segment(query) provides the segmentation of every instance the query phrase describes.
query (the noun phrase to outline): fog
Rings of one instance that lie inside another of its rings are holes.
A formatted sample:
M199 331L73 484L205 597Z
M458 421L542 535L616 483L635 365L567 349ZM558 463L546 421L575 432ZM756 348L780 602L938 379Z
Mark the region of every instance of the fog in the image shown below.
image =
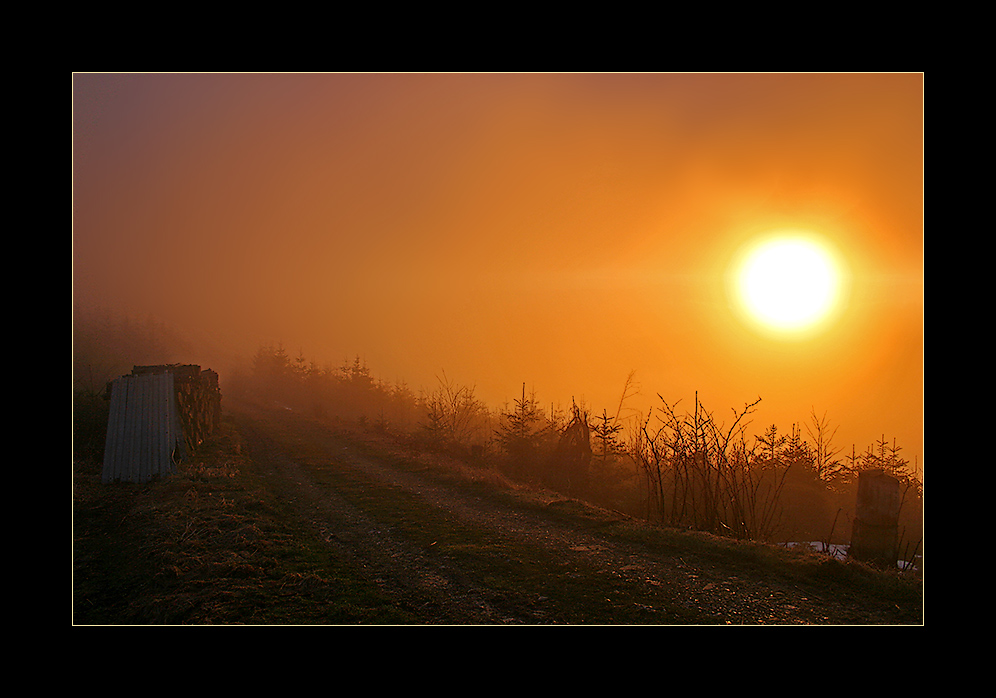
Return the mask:
M640 390L627 404L641 412L659 399L693 401L695 392L719 415L762 397L754 420L759 428L805 421L814 409L840 425L835 442L860 451L882 436L897 439L906 458L923 466L923 76L915 74L76 74L73 78L73 308L107 309L141 318L156 317L195 339L188 362L206 362L222 374L266 344L319 363L361 358L378 378L431 388L442 372L496 407L514 400L525 382L541 402L615 409L630 371ZM775 339L741 321L726 290L731 262L743 244L771 229L812 229L831 241L847 264L848 294L833 322L805 339Z

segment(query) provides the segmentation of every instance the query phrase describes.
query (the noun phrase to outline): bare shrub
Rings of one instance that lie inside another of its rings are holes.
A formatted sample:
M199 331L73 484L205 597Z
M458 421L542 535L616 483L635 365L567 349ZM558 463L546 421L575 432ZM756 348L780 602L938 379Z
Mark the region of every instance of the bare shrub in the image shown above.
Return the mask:
M459 385L450 380L444 373L441 378L437 376L438 384L436 390L423 396L421 405L424 415L421 424L421 435L433 446L446 449L459 448L470 450L471 446L480 446L489 438L490 424L490 416L487 406L475 397L473 387Z
M776 527L779 513L778 502L787 470L782 461L757 450L757 443L748 448L745 437L746 417L753 412L760 399L735 412L730 427L719 424L700 402L696 393L694 411L679 415L675 407L661 397L661 406L651 412L635 434L629 450L648 481L648 516L668 525L718 533L741 539L764 539L770 537Z

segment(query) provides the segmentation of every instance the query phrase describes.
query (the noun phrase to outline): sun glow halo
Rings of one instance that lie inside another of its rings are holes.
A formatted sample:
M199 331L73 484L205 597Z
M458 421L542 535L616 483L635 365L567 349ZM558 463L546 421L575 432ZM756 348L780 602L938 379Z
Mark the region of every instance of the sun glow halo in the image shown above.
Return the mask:
M751 247L744 255L735 273L735 296L742 308L753 321L770 330L785 334L798 333L812 329L828 318L838 302L841 283L841 275L838 263L828 248L811 236L800 234L785 234L771 237Z

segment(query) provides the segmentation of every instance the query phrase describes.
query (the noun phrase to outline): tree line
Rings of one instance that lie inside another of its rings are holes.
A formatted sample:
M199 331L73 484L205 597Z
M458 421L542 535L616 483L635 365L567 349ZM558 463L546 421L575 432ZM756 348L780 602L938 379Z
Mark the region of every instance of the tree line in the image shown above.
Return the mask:
M511 478L548 487L651 521L741 538L848 542L859 471L880 468L899 478L904 496L900 525L907 540L919 540L922 529L922 483L898 444L884 435L861 451L853 445L847 453L834 443L836 430L825 414L811 413L806 424L792 424L786 432L773 424L754 436L747 430L759 402L731 411L724 420L716 417L695 394L687 406L662 398L642 416L624 407L636 388L631 373L614 408L596 411L574 401L566 410L543 404L523 383L512 403L493 409L477 397L473 387L456 383L442 372L433 387L414 390L402 381L388 382L378 379L360 358L320 365L300 354L292 356L280 346L260 347L243 369L222 375L223 393L231 397L242 393L280 402L317 417L343 421L417 442L419 447L439 450L479 467L494 468ZM137 320L76 308L74 312L74 453L81 457L101 458L107 411L102 395L105 381L129 371L134 364L173 362L189 353L189 348L176 332L151 318Z
M826 416L812 412L806 425L793 424L786 433L773 424L754 436L747 429L761 399L719 420L696 396L687 410L663 398L642 417L622 409L633 390L633 373L627 379L616 411L595 414L590 407L573 402L568 409L544 407L524 383L512 403L493 409L476 397L473 386L459 385L442 373L432 389L413 390L403 382L379 381L359 357L341 364L320 366L300 355L292 358L282 347L261 347L251 360L248 373L231 382L234 388L333 420L347 420L362 427L391 433L482 467L493 467L513 479L544 486L665 525L711 532L740 539L769 540L796 538L845 541L850 532L858 472L875 467L899 477L904 495L902 527L908 540L919 540L922 527L922 484L898 444L883 437L859 453L855 447L846 455L833 441L836 430Z

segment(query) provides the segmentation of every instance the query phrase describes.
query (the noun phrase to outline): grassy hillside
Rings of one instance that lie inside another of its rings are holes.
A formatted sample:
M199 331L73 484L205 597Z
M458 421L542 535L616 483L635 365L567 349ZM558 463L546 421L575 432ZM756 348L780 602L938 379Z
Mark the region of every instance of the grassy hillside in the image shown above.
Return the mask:
M227 416L219 433L173 478L140 486L99 484L99 462L87 457L74 462L74 525L73 624L391 624L446 623L453 619L393 596L351 559L340 555L301 513L293 490L248 458L237 422ZM906 608L905 622L920 622L920 578L831 560L827 557L654 526L570 499L549 497L493 479L472 478L456 461L422 458L369 431L350 435L350 447L387 460L394 466L524 511L534 510L561 524L699 564L726 566L792 585L875 602L878 608ZM573 567L565 573L562 560L542 556L531 546L500 543L478 531L453 527L453 522L425 508L397 488L359 481L328 468L310 473L374 520L405 526L428 549L445 548L448 559L501 592L533 589L555 609L542 623L716 623L716 610L662 602L650 611L646 598L604 570ZM309 463L308 445L289 435L287 445L301 462Z

